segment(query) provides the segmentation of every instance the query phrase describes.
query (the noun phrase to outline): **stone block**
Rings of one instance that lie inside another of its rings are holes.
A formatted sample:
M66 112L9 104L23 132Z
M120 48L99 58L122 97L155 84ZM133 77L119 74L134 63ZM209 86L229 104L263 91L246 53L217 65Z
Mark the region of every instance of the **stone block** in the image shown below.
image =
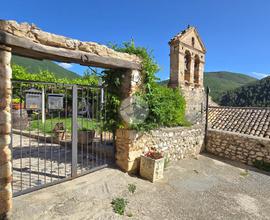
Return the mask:
M12 166L11 162L6 162L8 163L5 163L1 165L0 166L0 179L3 178L7 178L11 176L12 176Z
M140 162L140 158L138 158L132 161L126 160L116 160L116 163L122 171L130 173L137 173L139 168Z
M0 49L0 65L9 65L11 60L11 52L10 52L6 50Z
M11 123L11 114L9 112L5 111L0 111L0 126L7 123Z
M0 123L0 135L10 134L11 130L11 123L8 123L4 124L1 125Z
M140 171L140 175L144 178L145 178L151 181L152 182L154 182L158 180L163 178L164 162L164 158L159 159L155 160L151 158L143 156L141 156Z
M0 149L3 148L4 148L10 144L11 143L11 139L10 135L0 135Z
M1 79L6 79L8 80L12 78L12 70L10 66L11 65L5 65L7 64L3 65L3 64L1 65L0 63L0 75Z
M2 198L3 202L4 200L8 200L12 199L12 188L11 183L8 183L3 186L5 187L0 187L0 201Z
M5 148L0 148L0 166L10 161L11 161L11 156L12 158L11 153L11 151L7 145Z
M8 212L12 209L12 199L6 200L4 200L0 198L0 216L7 213Z

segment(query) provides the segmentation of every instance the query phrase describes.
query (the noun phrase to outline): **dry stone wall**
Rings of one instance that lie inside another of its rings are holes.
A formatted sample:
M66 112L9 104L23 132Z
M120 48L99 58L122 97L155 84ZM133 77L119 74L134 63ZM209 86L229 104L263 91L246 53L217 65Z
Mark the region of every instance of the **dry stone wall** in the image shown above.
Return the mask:
M225 131L210 129L207 134L207 151L215 155L244 163L249 165L253 165L254 160L262 160L269 163L270 161L270 139L263 138L254 136L237 133Z
M116 136L116 162L120 168L128 172L135 172L138 170L140 159L140 155L154 147L164 152L165 156L172 160L179 160L188 157L195 157L203 150L204 136L204 125L195 125L191 127L185 127L163 128L152 131L148 133L143 133L132 130L124 129L118 129Z

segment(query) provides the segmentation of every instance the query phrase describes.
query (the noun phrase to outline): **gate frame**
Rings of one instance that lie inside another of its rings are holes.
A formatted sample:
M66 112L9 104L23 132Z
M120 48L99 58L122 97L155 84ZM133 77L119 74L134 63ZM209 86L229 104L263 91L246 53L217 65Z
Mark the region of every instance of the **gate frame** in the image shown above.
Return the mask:
M118 68L127 70L123 81L126 85L123 88L123 93L130 97L137 88L136 84L141 82L136 82L134 87L133 77L134 71L140 72L141 68L141 63L129 61L124 59L114 57L110 57L102 55L97 55L93 52L87 52L78 50L59 48L62 46L51 46L47 41L42 43L36 43L26 35L18 37L15 31L11 33L7 31L10 24L9 21L0 20L1 24L0 29L0 96L1 103L0 110L0 115L4 115L0 121L0 200L0 219L4 218L8 218L10 212L12 208L12 192L11 183L12 179L11 158L11 151L7 147L10 143L9 136L11 132L11 115L10 111L12 83L11 82L12 75L11 64L11 59L12 53L17 55L41 60L46 59L56 61L81 64L81 65L116 69ZM18 32L20 32L20 28L24 27L19 25L16 27ZM51 35L53 37L62 37L57 35ZM41 32L43 33L50 35L47 32ZM76 139L76 133L73 137Z

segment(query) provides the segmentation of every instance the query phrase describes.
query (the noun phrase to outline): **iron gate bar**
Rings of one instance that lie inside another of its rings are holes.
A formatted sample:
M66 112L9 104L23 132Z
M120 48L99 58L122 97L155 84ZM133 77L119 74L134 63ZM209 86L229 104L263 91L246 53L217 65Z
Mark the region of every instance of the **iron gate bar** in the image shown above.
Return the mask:
M106 149L115 145L107 145L106 141L110 140L110 132L103 132L103 120L106 118L104 104L107 100L103 100L104 92L103 86L82 86L78 85L35 81L19 80L12 81L15 96L20 98L20 106L25 98L24 90L38 86L37 89L41 86L45 96L43 103L48 101L46 94L64 90L64 104L62 109L56 110L46 108L45 114L49 115L43 124L41 124L41 110L25 110L20 107L19 114L19 131L12 129L12 139L16 135L16 142L12 141L13 160L14 180L12 183L13 187L14 196L18 196L30 192L81 176L103 168L108 166L107 154ZM86 129L94 129L96 134L93 140L89 140L88 131L86 143L78 145L78 119ZM64 136L54 140L52 131L55 123L63 123L64 127ZM78 102L80 102L87 107L85 114L78 118ZM67 126L71 126L71 135L72 139L67 139ZM23 117L27 117L29 114L28 127L25 126ZM68 113L72 113L70 118ZM109 139L105 136L109 135ZM68 100L71 100L70 105ZM78 150L79 146L82 149Z
M44 84L57 86L70 87L77 86L78 91L79 90L84 87L85 88L102 88L105 86L99 85L90 85L92 86L88 85L71 84L70 84L55 82L38 81L32 80L23 80L11 79L12 83L21 83L38 84Z
M75 84L72 88L72 97L73 95L72 104L72 169L71 174L72 178L77 176L77 156L78 152L77 148L78 144L78 136L77 138L78 132L78 126L77 121L78 123L77 116L77 87Z

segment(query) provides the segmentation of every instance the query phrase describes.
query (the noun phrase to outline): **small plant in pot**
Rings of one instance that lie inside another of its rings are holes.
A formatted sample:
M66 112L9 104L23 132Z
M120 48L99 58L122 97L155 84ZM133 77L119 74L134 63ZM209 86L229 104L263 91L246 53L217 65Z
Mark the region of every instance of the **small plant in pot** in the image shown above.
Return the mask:
M15 98L13 99L12 100L12 109L17 110L24 109L24 102L19 98Z
M82 127L84 128L79 129L78 132L78 143L81 144L88 144L92 142L95 136L95 130L86 128Z
M141 155L140 166L140 175L144 178L150 180L151 182L155 182L155 181L163 178L164 162L164 157L162 152L157 150L156 148L152 148L152 149L145 153L146 154Z

